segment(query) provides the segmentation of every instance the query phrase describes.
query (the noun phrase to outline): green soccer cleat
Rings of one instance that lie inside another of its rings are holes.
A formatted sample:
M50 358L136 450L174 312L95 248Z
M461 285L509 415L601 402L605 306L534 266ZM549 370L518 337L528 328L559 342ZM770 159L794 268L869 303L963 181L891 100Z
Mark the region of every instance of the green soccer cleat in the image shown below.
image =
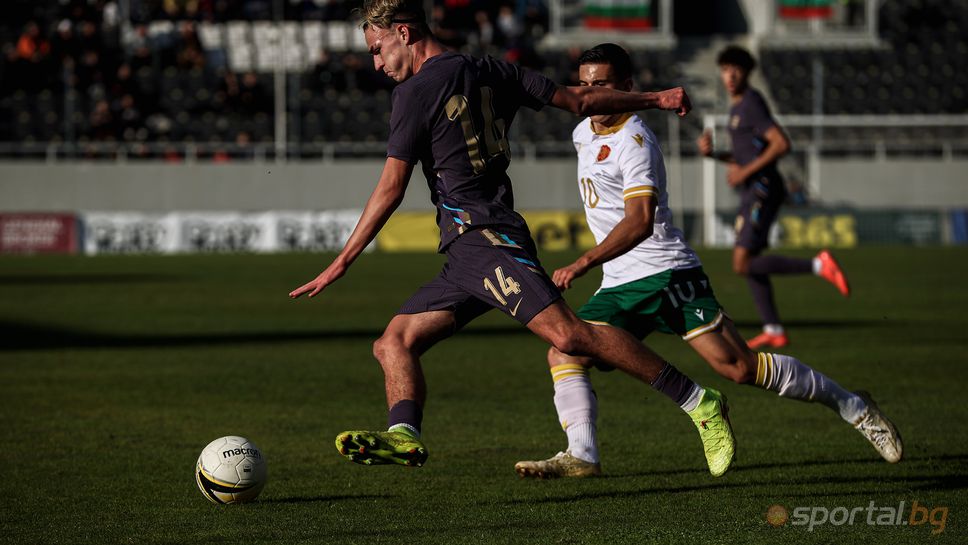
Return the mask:
M337 450L350 461L365 465L373 465L396 464L408 466L420 467L426 462L428 454L426 449L420 440L407 433L396 431L346 431L338 435L335 442Z
M567 452L560 452L550 459L538 461L522 461L515 464L515 470L521 478L532 478L547 479L563 477L574 477L579 478L601 475L601 467L599 463L593 463L575 457Z
M853 425L870 443L888 463L897 463L903 458L903 445L901 437L895 426L880 410L867 391L858 391L854 393L861 397L866 404L867 408L861 418Z
M735 457L735 441L728 416L729 410L726 397L716 390L706 388L698 406L688 413L696 425L703 443L704 451L708 466L711 474L716 477L723 475L729 468Z

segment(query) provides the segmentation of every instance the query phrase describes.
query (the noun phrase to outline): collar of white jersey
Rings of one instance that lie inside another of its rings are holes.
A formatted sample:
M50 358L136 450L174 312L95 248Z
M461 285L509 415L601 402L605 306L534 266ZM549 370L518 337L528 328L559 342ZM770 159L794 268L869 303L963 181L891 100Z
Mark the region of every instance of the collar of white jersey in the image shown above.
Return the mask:
M621 130L628 121L634 114L630 112L622 115L616 124L609 127L601 131L596 130L590 118L589 119L589 125L594 135L601 136L610 135L616 133Z

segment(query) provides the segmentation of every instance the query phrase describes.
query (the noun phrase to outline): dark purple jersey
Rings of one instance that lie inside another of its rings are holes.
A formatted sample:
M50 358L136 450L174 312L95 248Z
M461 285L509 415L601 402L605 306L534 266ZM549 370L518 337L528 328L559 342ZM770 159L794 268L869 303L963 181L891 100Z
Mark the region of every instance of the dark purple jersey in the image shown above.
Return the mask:
M396 87L393 92L387 155L413 164L420 161L430 189L432 201L437 208L437 219L441 234L440 251L467 230L489 225L505 225L527 231L525 220L515 211L511 183L506 171L511 161L507 133L517 111L522 106L537 110L551 101L556 88L555 83L541 75L489 57L483 59L447 52L428 59L416 74Z
M765 133L776 124L765 101L757 91L748 87L740 100L730 108L728 124L728 129L732 144L732 157L740 165L745 165L756 159L766 146Z

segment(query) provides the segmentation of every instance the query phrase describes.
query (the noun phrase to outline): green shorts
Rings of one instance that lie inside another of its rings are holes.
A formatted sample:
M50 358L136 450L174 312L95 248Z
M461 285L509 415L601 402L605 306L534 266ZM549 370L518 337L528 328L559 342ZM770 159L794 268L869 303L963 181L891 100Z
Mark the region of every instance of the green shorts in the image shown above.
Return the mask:
M604 288L595 293L577 313L580 318L590 323L607 324L627 330L638 338L643 339L654 331L679 335L687 341L718 328L725 315L714 295L711 284L701 267L680 270L670 270L611 288Z

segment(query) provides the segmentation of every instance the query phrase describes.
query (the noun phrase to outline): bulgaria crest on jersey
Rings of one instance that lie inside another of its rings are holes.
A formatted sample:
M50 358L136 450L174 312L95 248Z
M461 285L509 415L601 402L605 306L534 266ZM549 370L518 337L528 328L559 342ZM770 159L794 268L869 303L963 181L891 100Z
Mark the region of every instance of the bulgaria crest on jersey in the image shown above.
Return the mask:
M609 157L611 150L608 145L602 145L596 159L597 162L603 161Z

